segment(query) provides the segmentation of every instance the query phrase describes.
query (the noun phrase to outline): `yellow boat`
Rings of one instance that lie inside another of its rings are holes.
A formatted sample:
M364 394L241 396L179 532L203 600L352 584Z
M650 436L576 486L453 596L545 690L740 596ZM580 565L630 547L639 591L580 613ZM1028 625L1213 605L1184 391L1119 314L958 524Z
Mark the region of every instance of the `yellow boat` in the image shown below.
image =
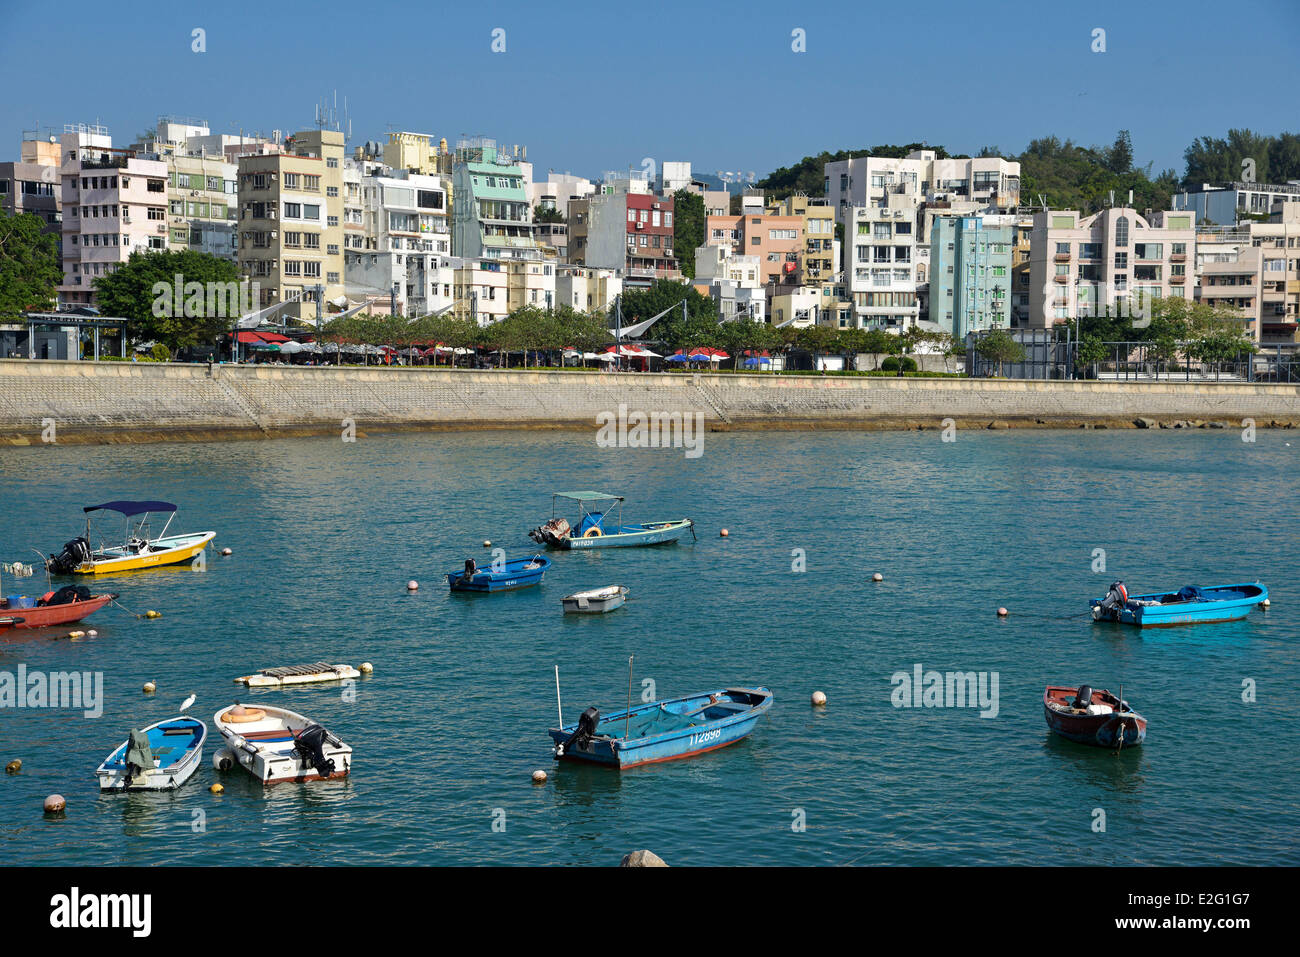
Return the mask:
M175 505L159 501L114 501L82 509L87 514L101 510L115 511L123 515L128 523L124 545L92 548L89 516L85 535L67 543L60 554L47 559L46 566L51 573L99 575L189 563L200 554L217 533L210 531L167 536L167 530L177 509ZM148 514L155 513L168 513L168 519L160 535L152 539L148 533Z

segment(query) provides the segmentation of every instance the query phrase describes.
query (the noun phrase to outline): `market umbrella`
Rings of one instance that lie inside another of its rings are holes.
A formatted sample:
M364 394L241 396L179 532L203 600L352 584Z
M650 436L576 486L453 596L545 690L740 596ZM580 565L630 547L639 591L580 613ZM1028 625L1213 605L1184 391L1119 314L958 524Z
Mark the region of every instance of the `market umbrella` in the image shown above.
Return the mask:
M304 345L294 341L290 340L279 344L279 352L286 354L296 354L302 352L307 351Z

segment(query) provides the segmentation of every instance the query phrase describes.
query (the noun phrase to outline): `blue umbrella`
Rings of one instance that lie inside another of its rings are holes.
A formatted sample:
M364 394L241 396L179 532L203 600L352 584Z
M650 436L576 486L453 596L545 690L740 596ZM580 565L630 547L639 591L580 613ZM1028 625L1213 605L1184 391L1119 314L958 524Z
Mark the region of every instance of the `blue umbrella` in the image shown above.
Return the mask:
M678 353L667 357L666 361L681 362L689 361L689 359L686 355Z
M696 353L689 356L690 361L709 361L712 357L703 353Z
M745 360L744 365L747 367L755 367L764 364L770 364L771 360L767 357L752 357Z

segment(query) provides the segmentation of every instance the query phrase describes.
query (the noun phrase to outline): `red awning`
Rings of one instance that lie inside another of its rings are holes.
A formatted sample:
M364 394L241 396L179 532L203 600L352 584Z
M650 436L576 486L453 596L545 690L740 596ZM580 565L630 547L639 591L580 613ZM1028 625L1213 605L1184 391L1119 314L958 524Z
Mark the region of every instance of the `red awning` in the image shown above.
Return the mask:
M288 337L279 334L267 332L239 331L236 335L237 342L245 344L265 344L280 343L289 341Z

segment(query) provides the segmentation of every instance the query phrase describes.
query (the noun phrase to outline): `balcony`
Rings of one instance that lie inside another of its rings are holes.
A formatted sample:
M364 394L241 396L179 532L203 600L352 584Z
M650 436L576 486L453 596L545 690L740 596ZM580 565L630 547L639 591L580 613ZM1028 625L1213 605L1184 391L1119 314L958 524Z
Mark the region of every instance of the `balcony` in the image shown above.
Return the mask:
M1182 275L1169 276L1169 283L1176 285L1185 285L1186 277Z
M1056 253L1054 256L1054 263L1068 263L1071 259L1071 254L1067 252L1068 253Z
M1070 277L1067 275L1055 275L1054 278L1055 282L1059 284L1068 284L1070 281Z
M1186 254L1177 253L1170 255L1170 261L1174 263L1182 263L1186 261Z

